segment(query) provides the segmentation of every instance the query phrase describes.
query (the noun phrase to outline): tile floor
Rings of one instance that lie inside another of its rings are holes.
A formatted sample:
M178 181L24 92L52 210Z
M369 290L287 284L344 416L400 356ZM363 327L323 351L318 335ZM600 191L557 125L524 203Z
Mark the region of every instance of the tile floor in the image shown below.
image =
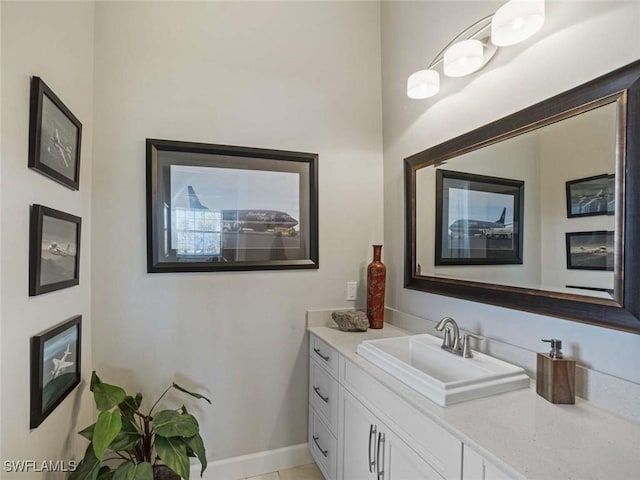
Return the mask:
M325 480L321 472L315 463L311 464L300 466L289 469L244 479L245 480Z

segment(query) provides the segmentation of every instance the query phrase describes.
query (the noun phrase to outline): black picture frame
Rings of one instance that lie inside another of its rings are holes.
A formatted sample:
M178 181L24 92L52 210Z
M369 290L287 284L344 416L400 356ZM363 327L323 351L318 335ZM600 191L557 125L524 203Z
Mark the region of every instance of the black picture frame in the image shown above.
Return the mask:
M582 270L595 270L614 271L614 231L601 230L597 231L566 232L566 259L567 269Z
M566 193L567 217L570 218L603 215L613 215L615 212L615 174L603 174L574 180L566 181Z
M436 173L436 186L435 265L485 265L522 264L522 250L524 207L524 181L438 169Z
M28 167L73 190L79 190L80 161L81 151L82 125L78 119L40 77L34 76L31 80L30 107Z
M74 389L80 383L81 371L82 315L76 315L36 335L31 338L30 379L30 429L37 428Z
M147 273L306 269L319 268L318 247L318 154L310 153L154 139L146 139L147 190Z
M36 204L31 206L30 223L29 283L29 295L34 296L74 286L79 284L79 271L81 228L81 218L71 214L40 205Z

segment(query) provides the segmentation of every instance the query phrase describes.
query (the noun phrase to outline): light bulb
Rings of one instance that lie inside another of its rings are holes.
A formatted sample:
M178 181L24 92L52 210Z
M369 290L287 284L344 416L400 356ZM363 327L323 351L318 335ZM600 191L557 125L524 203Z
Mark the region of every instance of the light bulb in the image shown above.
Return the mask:
M423 99L431 97L437 94L440 89L440 80L439 73L434 70L421 70L411 74L407 81L407 97L414 99Z
M451 77L458 77L467 75L476 71L482 67L484 59L483 46L479 40L473 39L469 39L454 44L445 51L444 56L444 74Z
M543 25L545 18L545 7L544 0L510 0L496 11L492 19L491 26L491 40L494 45L499 46L509 46L523 41L535 34Z

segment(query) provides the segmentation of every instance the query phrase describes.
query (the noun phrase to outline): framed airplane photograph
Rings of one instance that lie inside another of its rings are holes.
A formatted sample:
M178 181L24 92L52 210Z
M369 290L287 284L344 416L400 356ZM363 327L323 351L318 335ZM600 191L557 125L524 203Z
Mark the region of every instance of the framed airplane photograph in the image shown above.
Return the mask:
M74 215L36 204L31 207L30 228L29 285L29 295L34 296L73 286L79 283L80 240L81 234L81 218Z
M318 269L318 217L317 154L245 147L147 139L147 269L148 273L296 269Z
M80 160L82 129L82 124L40 77L34 76L31 80L29 135L29 144L28 167L52 179L73 190L79 190Z
M566 233L566 249L567 269L588 270L597 270L614 271L614 231L603 231L590 231Z
M569 218L602 215L613 215L615 212L615 176L612 174L604 174L595 176L573 180L566 182L567 217Z
M30 428L37 428L73 390L80 383L81 369L81 315L77 315L53 327L32 337L31 342L30 411Z
M435 265L479 265L522 264L522 258L524 181L437 169L436 174L436 186Z

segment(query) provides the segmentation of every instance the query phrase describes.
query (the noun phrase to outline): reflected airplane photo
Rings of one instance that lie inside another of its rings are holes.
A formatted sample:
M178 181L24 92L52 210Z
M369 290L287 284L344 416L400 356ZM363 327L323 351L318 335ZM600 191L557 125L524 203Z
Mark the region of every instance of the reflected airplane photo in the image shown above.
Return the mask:
M453 222L449 227L450 235L455 238L459 238L467 236L474 236L511 238L513 231L513 224L505 224L506 206L502 211L501 216L494 222L484 220L470 219L460 219Z

